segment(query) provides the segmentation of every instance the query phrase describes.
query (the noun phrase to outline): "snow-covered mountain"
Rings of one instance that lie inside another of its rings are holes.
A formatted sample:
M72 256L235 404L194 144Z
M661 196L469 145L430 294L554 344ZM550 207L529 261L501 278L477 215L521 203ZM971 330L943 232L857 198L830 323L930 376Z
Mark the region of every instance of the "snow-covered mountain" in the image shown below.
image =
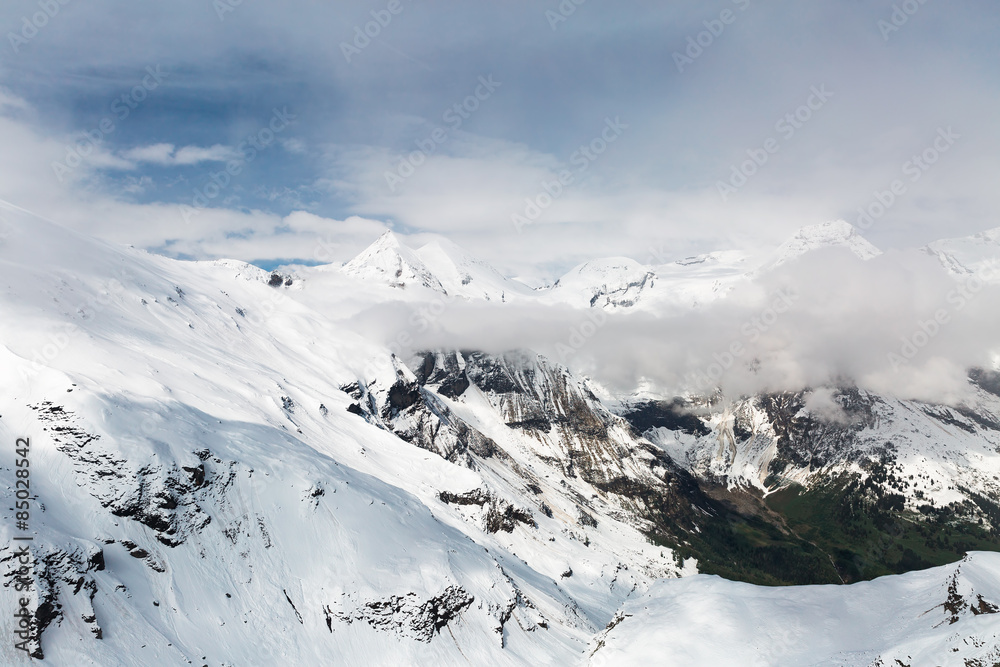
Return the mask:
M659 582L648 592L628 602L605 631L593 641L588 665L599 666L657 664L681 664L693 667L724 665L750 665L800 667L816 665L924 665L959 666L1000 664L1000 554L979 552L968 555L961 563L847 586L823 586L760 588L703 575Z
M556 300L572 304L608 309L627 308L635 305L641 296L654 288L656 280L655 273L649 268L632 259L620 257L591 261L579 265L557 280L551 291Z
M610 312L627 310L660 313L668 312L672 309L690 309L722 298L735 285L745 280L748 261L747 255L739 251L721 251L683 259L666 264L645 265L628 258L608 258L586 262L575 267L558 279L549 290L539 291L536 298L545 303L562 303L577 307L601 308Z
M584 664L626 651L638 600L658 613L671 604L666 581L705 572L761 583L841 583L957 561L967 550L999 550L1000 379L984 370L969 378L975 401L952 407L897 400L845 387L827 388L825 397L778 394L729 399L620 400L534 351L426 350L406 359L344 323L364 305L456 295L505 308L511 294L543 304L564 288L579 309L633 307L668 282L703 286L749 279L742 255L711 255L650 273L627 259L593 263L553 290L528 290L444 242L414 250L386 235L345 267L292 268L286 276L234 261L183 262L98 242L15 211L3 210L0 249L0 474L8 501L0 545L5 609L19 607L19 582L30 582L26 607L35 624L23 647L53 665L483 664ZM919 588L930 600L942 572L876 583L886 606ZM891 645L872 639L859 650L882 652L922 639L925 619L898 628ZM16 510L20 458L30 459L29 525L18 528ZM698 576L679 589L683 600L716 599L719 582ZM0 663L28 664L26 654L10 641L0 644ZM924 648L945 659L956 642L934 634ZM997 605L995 592L971 579L985 615ZM780 607L765 589L732 583L734 591ZM980 631L954 601L971 637L988 642L990 625ZM24 571L15 537L31 537ZM713 642L709 628L691 625L687 635ZM985 553L962 571L994 567ZM596 275L604 275L601 294L586 292ZM961 604L980 604L960 582ZM803 633L840 618L837 608ZM2 631L14 638L14 617L7 614ZM31 439L24 457L15 445L18 437Z
M1000 227L966 237L936 241L925 247L924 251L936 257L952 275L965 279L976 277L986 282L995 283L1000 282Z
M472 300L534 302L546 305L558 304L615 311L640 311L662 314L678 309L696 308L724 297L735 286L816 250L834 247L846 248L862 260L872 259L882 253L847 222L837 221L803 228L762 261L743 251L725 250L677 260L666 264L644 264L627 257L602 258L581 263L556 279L550 286L533 290L517 280L507 278L487 263L474 257L453 243L443 239L433 241L417 249L406 247L393 232L386 232L369 247L342 268L344 274L371 283L390 286L399 290L428 290Z
M849 223L841 220L813 225L801 228L794 236L777 248L758 270L764 271L770 270L817 250L827 248L844 248L863 260L868 260L883 254L880 250L864 238L856 228Z
M472 256L455 244L445 239L437 239L415 250L405 246L393 232L387 231L370 246L343 267L344 274L363 280L387 285L394 288L425 288L448 296L504 302L507 298L530 293L530 289L518 282L508 279L487 263Z
M393 232L387 231L360 254L343 267L344 273L361 279L382 282L392 287L404 288L408 286L415 285L443 293L444 288L430 269L426 267L416 252L402 244Z

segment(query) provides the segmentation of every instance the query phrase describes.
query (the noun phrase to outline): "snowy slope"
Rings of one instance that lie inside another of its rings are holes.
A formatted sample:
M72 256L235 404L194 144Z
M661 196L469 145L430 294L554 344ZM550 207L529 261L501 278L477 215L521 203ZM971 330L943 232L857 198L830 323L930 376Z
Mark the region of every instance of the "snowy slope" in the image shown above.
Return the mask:
M507 424L485 396L470 392L454 410L494 436L498 447L477 470L400 438L411 418L424 418L443 444L441 411L390 415L391 426L349 411L354 399L344 388L360 381L391 403L396 379L414 376L384 349L338 326L334 320L296 300L299 284L269 286L269 274L235 262L178 262L81 238L35 220L7 215L8 230L0 260L0 357L6 381L0 387L0 440L31 437L35 510L32 516L34 609L44 633L31 647L55 665L250 664L388 664L490 662L501 664L564 664L579 653L625 597L655 578L682 572L669 549L653 547L614 503L590 501L591 485L565 488L565 471L528 450L532 440ZM8 585L13 577L12 523L6 520L0 553ZM9 499L14 489L13 448L5 446L0 463ZM540 498L525 494L523 464L539 482ZM26 663L8 642L0 649L4 665ZM11 609L15 591L5 586L0 595ZM617 426L622 447L632 446L624 426ZM569 446L554 436L550 447Z
M445 239L438 239L418 248L416 253L433 272L448 294L461 296L465 298L504 302L509 299L531 294L531 290L521 283L508 279L488 263L474 257L457 245Z
M998 397L984 390L966 412L870 396L850 439L839 429L807 422L789 438L787 425L810 416L794 400L775 406L756 396L720 415L708 410L695 430L674 424L647 430L612 412L587 382L529 350L499 354L440 350L398 360L388 348L352 331L344 321L371 304L431 301L448 291L503 307L509 296L503 277L446 243L410 250L388 235L346 267L293 268L282 280L240 261L180 262L87 239L20 212L0 212L0 371L0 473L11 509L15 485L14 440L31 437L32 609L42 630L30 648L54 665L247 664L575 664L623 604L659 579L693 575L699 563L665 546L695 536L729 511L700 489L701 482L762 490L768 473L807 483L838 471L859 469L889 439L900 475L918 475L907 507L965 499L956 486L996 496ZM743 259L734 254L678 264L674 278L705 285L721 276L743 276ZM15 606L13 536L20 535L8 510L1 527L2 605ZM644 267L618 260L592 266L627 283ZM28 664L23 654L3 643L0 664ZM607 289L605 307L632 299ZM641 291L640 304L664 282L658 278ZM13 637L9 615L0 628Z
M1000 282L1000 227L967 237L935 241L924 248L925 252L936 257L951 274L959 278L966 279L975 276L987 282Z
M415 287L444 292L444 288L437 277L424 263L417 253L403 244L393 232L386 231L366 249L343 267L343 272L361 280L376 282L402 289Z
M801 228L794 236L777 248L758 271L771 270L816 250L835 247L847 249L861 260L869 260L883 253L880 250L864 238L856 228L842 219Z
M680 309L696 308L724 297L737 285L815 251L830 248L844 248L864 261L881 255L881 251L865 239L853 226L843 221L835 221L801 228L795 235L763 258L738 250L718 251L659 265L643 265L629 258L608 258L589 261L575 267L559 279L551 289L538 292L540 299L548 303L564 303L577 307L599 307L609 310L630 309L665 315Z
M518 280L507 278L487 263L474 257L455 244L443 239L434 241L416 250L407 247L391 232L386 232L369 247L343 267L342 273L370 284L388 285L401 292L428 289L443 294L472 300L534 302L544 305L563 304L578 308L600 308L611 311L643 311L659 315L698 307L725 297L736 285L816 250L834 247L845 248L864 261L882 253L867 241L848 222L836 221L803 228L761 261L749 253L737 250L718 251L658 265L645 265L626 257L601 258L581 263L561 276L550 286L532 290ZM301 275L329 273L330 267L296 270Z
M676 310L688 310L724 297L733 286L745 280L748 265L752 265L747 255L740 251L720 251L692 257L661 265L644 265L627 258L609 258L583 263L565 274L549 290L539 290L538 297L542 303L563 303L576 307L599 307L611 311L626 309L665 315Z
M387 231L366 249L342 268L343 273L364 281L387 285L399 289L426 288L452 297L503 302L508 299L531 294L532 290L521 283L508 279L487 263L474 257L455 244L445 239L437 239L415 250L403 244L393 232Z
M995 665L1000 659L1000 554L975 552L958 564L850 585L762 588L703 575L658 583L646 594L627 603L608 629L592 642L590 666L674 664L692 667L726 665L865 667L876 665L949 666Z
M612 310L634 306L643 294L655 286L655 274L648 268L629 258L618 257L590 261L575 267L557 281L550 292L551 297L556 301L570 304L579 307L598 307Z

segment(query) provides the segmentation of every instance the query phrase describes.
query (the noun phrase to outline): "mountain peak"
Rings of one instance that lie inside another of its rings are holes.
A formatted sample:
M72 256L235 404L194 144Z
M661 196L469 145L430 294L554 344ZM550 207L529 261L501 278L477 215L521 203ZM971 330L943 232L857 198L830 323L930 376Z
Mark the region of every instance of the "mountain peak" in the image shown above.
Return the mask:
M937 258L949 273L955 276L963 276L975 275L989 282L997 282L997 255L1000 248L1000 227L976 233L971 236L938 240L923 247L923 251Z
M411 285L418 285L441 292L445 291L439 280L431 273L417 254L411 249L403 244L390 229L385 232L368 247L343 267L343 272L366 281L383 282L392 287L405 288Z
M472 255L460 246L447 239L434 239L415 250L406 245L391 231L386 231L365 250L343 267L345 273L366 280L386 282L392 287L403 288L416 284L445 294L473 299L504 301L517 293L528 293L532 290L508 279L488 263Z
M381 234L369 247L375 247L398 248L403 245L396 234L391 230L387 230Z
M798 230L794 236L780 246L772 256L771 260L766 263L765 268L774 268L814 250L831 247L844 247L863 260L871 259L882 254L882 251L865 239L854 226L842 219L803 227Z
M817 244L831 245L854 239L861 236L859 231L851 224L843 220L835 220L802 227L796 233L793 238Z
M656 274L644 265L633 259L625 257L609 257L589 261L576 266L557 280L553 288L555 294L560 294L571 303L586 304L590 307L596 306L617 308L633 306L644 292L654 285Z

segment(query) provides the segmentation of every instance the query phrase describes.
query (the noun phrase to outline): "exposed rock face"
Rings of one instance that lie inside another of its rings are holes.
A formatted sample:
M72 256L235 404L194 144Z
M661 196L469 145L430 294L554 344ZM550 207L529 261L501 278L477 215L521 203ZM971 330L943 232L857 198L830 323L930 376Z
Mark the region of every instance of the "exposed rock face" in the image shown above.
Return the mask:
M344 387L365 409L364 416L413 444L475 469L490 468L540 498L536 510L547 518L555 514L538 484L540 474L559 481L555 492L574 508L565 519L571 525L594 528L599 525L595 515L610 513L661 540L678 541L688 531L697 531L700 522L725 511L700 490L696 481L656 447L637 436L628 421L611 413L582 381L537 354L519 352L497 355L467 351L428 353L418 356L413 375L401 366L395 381L384 390L385 381L367 380ZM484 509L478 518L489 532L510 532L516 524L536 525L531 515L495 489L474 491L463 495L442 494L443 501L456 505L475 505ZM503 435L502 444L457 414L472 391L493 410ZM529 452L528 466L517 462L523 451Z
M536 525L530 511L516 507L507 501L497 498L493 494L477 489L470 492L462 494L455 494L448 492L442 492L439 496L442 501L449 504L467 506L473 505L485 508L485 530L490 533L504 532L512 533L517 523L532 527Z
M430 642L453 620L476 600L459 586L449 586L439 595L426 600L418 600L416 594L410 593L405 595L365 601L351 610L330 612L332 618L345 623L364 622L382 632L423 642Z
M168 546L176 546L184 542L188 536L203 529L211 520L199 504L199 498L213 491L207 487L213 484L224 487L233 476L233 463L225 464L206 450L196 453L201 463L187 467L168 464L143 463L121 457L112 448L103 446L99 436L90 434L75 424L75 416L61 407L47 402L33 406L42 422L47 423L58 449L73 460L78 482L116 516L132 519L152 529L161 543ZM206 474L211 474L210 482L206 483Z
M913 530L905 517L954 518L986 529L957 539L975 548L989 547L989 529L1000 516L1000 506L990 500L996 481L983 476L980 486L946 489L954 499L940 505L930 495L942 491L928 471L918 484L898 452L914 450L913 436L898 426L919 417L919 436L941 427L982 447L984 432L1000 444L1000 428L987 405L945 407L887 399L849 386L825 391L759 395L728 404L683 400L622 403L619 417L611 412L580 379L536 354L515 352L500 355L454 351L421 354L413 364L414 374L399 364L395 381L365 380L366 389L351 388L370 418L409 442L471 468L492 471L538 498L531 511L518 509L517 497L499 487L440 497L450 504L479 510L466 516L492 533L536 525L539 517L560 517L553 505L572 503L572 509L560 518L580 528L597 528L601 516L615 516L642 530L654 541L695 557L710 571L763 582L839 582L947 562L956 552L940 546L920 554L904 546ZM782 503L789 492L810 494L805 502L836 508L831 521L849 537L830 534L807 538L788 525ZM958 455L959 441L951 441L951 454L935 453L941 466ZM486 404L497 422L483 422L481 408L471 411L466 406ZM823 551L847 537L854 541L835 553ZM764 498L766 490L786 490L773 502ZM761 563L745 569L730 570L728 563ZM558 487L543 489L539 481L558 479ZM745 522L756 537L747 541Z
M699 420L709 433L700 432L686 422L664 419L664 426L650 420L636 421L636 411L626 413L649 438L662 445L669 454L699 477L724 485L773 490L792 483L806 485L821 483L843 473L858 474L864 480L870 479L886 493L903 495L907 509L915 510L936 498L936 504L960 506L977 496L1000 497L1000 485L995 475L970 464L972 457L994 464L1000 448L1000 401L987 389L981 389L973 405L948 406L886 398L847 385L830 391L821 408L810 403L813 392L767 394L746 398L727 406L719 404L699 408ZM959 486L945 482L957 465L968 480ZM988 377L979 371L970 376L975 386L991 387ZM977 510L967 518L990 520L989 512Z
M341 388L360 401L350 406L349 410L390 431L409 443L435 453L452 462L463 461L466 465L473 466L471 455L487 458L496 454L498 450L494 442L453 414L435 393L428 391L414 380L401 376L386 389L382 389L375 383L361 387L356 383Z

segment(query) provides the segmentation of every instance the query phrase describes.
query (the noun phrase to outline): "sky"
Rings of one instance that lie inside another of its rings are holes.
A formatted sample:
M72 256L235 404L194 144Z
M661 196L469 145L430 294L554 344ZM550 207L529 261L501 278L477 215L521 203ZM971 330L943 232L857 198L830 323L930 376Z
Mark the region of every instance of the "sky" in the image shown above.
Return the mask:
M1000 6L993 2L827 0L812 3L752 0L604 3L593 0L479 2L174 0L169 3L65 0L7 0L0 10L0 198L87 234L181 258L236 258L265 265L346 261L389 228L413 245L442 234L512 275L556 275L582 260L605 256L678 258L718 249L774 246L804 226L838 218L857 223L860 209L877 213L865 227L866 238L882 249L903 248L998 227L1000 118Z

